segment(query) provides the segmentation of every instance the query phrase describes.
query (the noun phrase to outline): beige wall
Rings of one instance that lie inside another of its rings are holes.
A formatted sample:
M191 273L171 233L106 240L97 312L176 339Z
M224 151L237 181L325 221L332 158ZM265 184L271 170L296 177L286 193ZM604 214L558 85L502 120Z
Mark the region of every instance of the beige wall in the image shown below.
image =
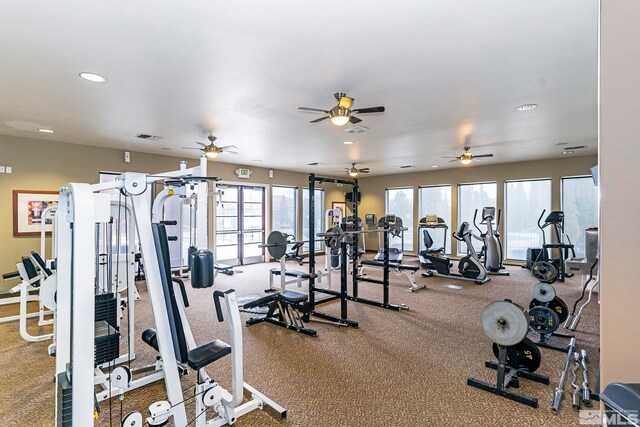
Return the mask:
M600 133L599 144L601 209L600 213L601 277L601 305L600 310L601 332L601 383L603 387L612 382L640 382L640 289L637 272L633 265L639 246L637 224L640 217L640 203L638 187L640 175L637 158L640 130L640 79L640 2L636 0L601 0L600 35Z
M449 232L456 230L458 226L457 216L458 194L456 185L462 183L497 181L497 208L503 209L504 195L504 180L510 180L540 178L552 178L552 209L560 209L560 177L583 175L590 175L590 168L597 163L597 155L590 155L557 159L493 165L464 167L449 169L365 178L360 180L360 186L362 190L362 202L359 208L359 214L363 219L365 214L374 213L378 219L385 214L385 188L414 186L414 220L416 224L419 218L418 187L426 185L448 184L452 185L452 224L449 224ZM374 234L367 237L367 249L377 248L377 238ZM417 230L414 223L414 244L417 251ZM452 245L452 249L455 255L456 245ZM504 235L501 224L500 232Z
M13 190L57 190L63 185L69 182L81 182L94 183L99 181L99 171L134 171L152 173L175 170L179 168L179 161L184 159L175 157L131 152L131 163L124 163L122 150L15 137L0 135L0 165L13 167L13 174L0 174L0 204L3 208L0 212L0 272L15 271L15 262L32 250L40 250L40 237L13 237ZM248 182L271 185L278 184L299 187L298 200L302 200L302 187L308 186L308 175L303 173L275 170L273 179L268 178L268 169L248 166L254 172ZM230 181L240 181L234 172L238 165L210 161L208 165L209 175L217 176ZM188 167L198 165L198 160L189 159ZM302 220L302 210L298 209L298 225ZM0 281L0 288L6 288L5 284ZM327 197L329 208L331 199ZM302 228L298 227L300 235Z

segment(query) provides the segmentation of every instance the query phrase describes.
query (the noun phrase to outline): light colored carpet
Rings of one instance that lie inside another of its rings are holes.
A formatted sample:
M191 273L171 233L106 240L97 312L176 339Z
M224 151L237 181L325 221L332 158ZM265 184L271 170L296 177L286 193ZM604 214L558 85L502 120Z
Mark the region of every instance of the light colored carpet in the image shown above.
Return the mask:
M507 298L528 307L531 289L536 282L525 269L510 266L511 277L492 276L491 282L482 285L442 278L417 278L428 287L413 293L407 292L406 278L392 275L391 302L408 304L409 311L396 312L353 302L349 302L349 317L359 322L361 328L355 329L312 322L308 325L319 332L319 337L313 338L269 324L259 324L244 329L245 381L288 409L288 426L429 426L434 425L463 426L566 426L578 424L578 415L571 408L569 398L565 398L559 415L553 415L548 408L564 362L564 353L542 349L543 359L539 373L550 376L551 386L523 380L518 391L539 398L540 408L534 409L465 385L468 376L495 383L495 372L483 367L484 359L493 359L491 343L480 327L480 313L488 303ZM54 359L46 354L47 343L28 343L19 338L18 323L0 324L3 343L0 347L0 418L6 426L53 426L54 385L53 381ZM227 325L216 322L211 289L199 290L189 288L190 305L188 315L196 340L200 344L219 338L226 340L229 336ZM235 289L239 296L262 293L268 286L267 270L276 264L242 266L243 273L232 276L218 275L214 289ZM590 356L591 383L595 384L598 359L598 305L592 302L585 314L577 334L579 348L586 348ZM153 402L166 398L163 383L157 383L127 394L122 402L124 413L139 410L146 414L146 407ZM136 336L152 323L145 284L138 282L142 300L137 303ZM110 408L106 401L101 404L102 414L98 424L119 426L121 401L114 397ZM559 295L571 306L579 293L579 282L574 278L554 285ZM211 365L207 372L226 386L230 383L230 362L226 358ZM238 426L275 426L279 424L264 413L257 412L239 419ZM155 353L138 339L137 348L139 355L132 366L151 363ZM362 283L360 292L362 297L381 298L382 290L379 285ZM321 307L324 312L337 313L339 305L336 301ZM194 372L183 378L183 388L191 387L195 380ZM460 290L442 288L445 283L463 286ZM338 287L339 274L335 273L334 288ZM30 329L35 333L39 329L31 323ZM381 275L369 269L372 277ZM243 320L252 314L242 313ZM107 419L111 411L113 422Z

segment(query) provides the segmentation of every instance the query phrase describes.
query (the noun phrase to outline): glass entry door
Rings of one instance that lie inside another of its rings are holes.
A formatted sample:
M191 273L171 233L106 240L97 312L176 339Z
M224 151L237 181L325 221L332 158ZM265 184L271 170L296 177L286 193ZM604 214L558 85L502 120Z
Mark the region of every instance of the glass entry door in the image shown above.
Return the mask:
M265 228L265 189L261 187L234 185L225 186L221 185L222 194L216 209L216 248L215 261L223 264L240 265L262 262L264 258L264 249L257 246L264 242Z

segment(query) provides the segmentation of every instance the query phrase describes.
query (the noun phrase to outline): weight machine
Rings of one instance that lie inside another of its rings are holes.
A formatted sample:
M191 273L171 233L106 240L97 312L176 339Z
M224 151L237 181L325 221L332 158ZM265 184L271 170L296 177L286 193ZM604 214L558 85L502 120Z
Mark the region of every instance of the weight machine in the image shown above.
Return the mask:
M391 266L389 258L389 236L392 231L395 236L399 236L402 230L392 224L387 228L368 231L364 230L347 231L345 222L322 233L317 233L315 229L315 190L316 184L331 183L351 186L352 200L358 201L358 183L357 179L352 180L320 177L312 173L309 177L309 271L309 290L308 309L303 320L308 321L311 315L340 325L357 327L358 323L348 318L348 310L347 301L354 301L398 311L407 307L403 304L399 305L389 303L389 270ZM358 234L373 232L382 233L384 250L383 267L383 280L360 277L358 273L358 257L354 256L349 259L348 255L349 245L353 254L357 254L359 249ZM316 287L315 245L317 236L323 238L328 246L335 249L340 248L340 291ZM359 282L367 282L383 285L383 297L381 302L367 299L360 297L358 291ZM331 301L340 301L340 316L328 314L317 310L318 306ZM351 264L352 293L348 293L349 260ZM358 218L358 205L355 201L352 205L352 214L354 218ZM329 295L319 300L317 294Z
M94 391L94 365L98 359L113 357L115 331L105 322L86 321L95 318L94 289L91 285L96 280L96 224L109 223L109 195L99 191L117 188L130 198L145 268L148 292L156 331L156 338L168 400L152 405L152 413L146 422L152 426L164 425L172 416L175 426L183 427L194 421L196 426L233 424L238 417L250 411L270 407L278 412L281 419L286 418L286 411L242 381L242 366L241 331L234 293L217 294L216 305L218 316L221 321L220 299L224 298L230 320L234 350L232 394L223 389L206 375L204 366L228 353L228 345L218 341L196 348L182 309L176 304L168 266L168 247L163 224L151 225L150 208L145 193L152 182L169 177L180 177L188 174L186 168L158 176L149 176L138 173L125 173L113 182L92 185L72 183L62 187L60 194L60 211L56 228L58 236L58 300L56 368L56 426L93 426L94 413L98 414ZM188 420L184 404L185 398L180 382L179 365L183 361L198 371L198 383L195 396L203 396L197 403L198 412L195 418ZM142 425L141 413L134 412L123 418L121 425L132 426ZM113 384L123 390L130 389L131 377L112 377ZM201 415L211 407L218 415L209 421ZM243 389L253 397L249 402L241 404Z

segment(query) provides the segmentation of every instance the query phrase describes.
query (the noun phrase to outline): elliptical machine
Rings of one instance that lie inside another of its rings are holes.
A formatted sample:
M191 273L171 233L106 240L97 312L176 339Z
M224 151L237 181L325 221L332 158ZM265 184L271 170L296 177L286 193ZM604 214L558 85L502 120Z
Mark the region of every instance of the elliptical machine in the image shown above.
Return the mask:
M424 278L434 276L447 277L459 280L473 281L476 285L481 285L491 281L487 276L487 272L483 264L479 259L471 241L472 233L468 222L463 222L460 226L457 232L452 233L453 238L466 244L467 248L467 255L461 258L458 264L459 273L450 272L450 261L449 257L423 254L424 258L430 261L436 271L428 270L421 274Z
M498 210L498 214L494 230L495 207L484 207L482 211L482 220L479 225L486 225L486 232L483 233L477 222L477 217L478 209L475 210L473 223L480 233L480 239L483 243L483 248L480 255L483 259L484 267L490 275L510 276L503 264L503 250L498 229L500 221L501 210Z

